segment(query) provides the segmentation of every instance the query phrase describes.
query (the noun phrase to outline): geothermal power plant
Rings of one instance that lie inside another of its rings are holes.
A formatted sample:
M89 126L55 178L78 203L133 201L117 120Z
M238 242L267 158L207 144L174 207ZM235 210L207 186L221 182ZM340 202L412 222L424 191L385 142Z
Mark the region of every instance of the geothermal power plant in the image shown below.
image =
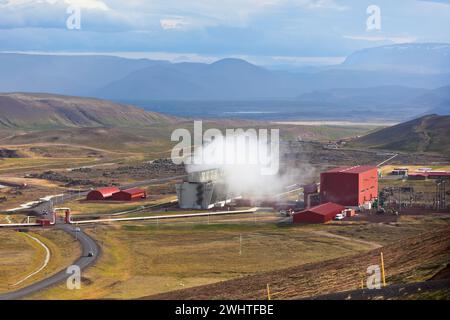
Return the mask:
M272 200L256 198L246 198L239 194L234 194L224 180L223 172L218 169L194 172L190 173L184 181L176 186L179 207L183 209L211 209L215 207L222 207L233 202L236 206L256 206L271 207L275 209L285 208L292 213L294 223L306 222L315 223L322 223L334 219L336 215L345 211L352 212L363 208L370 209L378 197L378 169L374 166L353 166L336 168L320 173L320 183L310 184L299 188L303 194L297 201L283 201L279 195L271 195ZM345 213L346 217L353 213Z
M178 198L179 207L183 209L210 209L217 205L222 206L230 202L233 196L231 192L229 192L227 185L223 180L223 172L218 169L211 169L213 170L208 170L189 173L186 179L181 183L176 185L176 190Z

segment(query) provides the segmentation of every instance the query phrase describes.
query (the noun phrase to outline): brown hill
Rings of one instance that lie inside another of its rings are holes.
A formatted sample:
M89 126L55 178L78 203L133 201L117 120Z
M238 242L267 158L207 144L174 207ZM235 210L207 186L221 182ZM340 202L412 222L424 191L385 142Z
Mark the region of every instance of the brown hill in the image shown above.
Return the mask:
M47 94L10 93L6 94L0 94L0 128L21 129L77 128L86 127L144 127L158 123L176 122L176 119L172 117L153 112L149 112L129 105L125 105L103 100Z
M450 116L426 115L426 116L403 123L371 133L353 141L352 145L360 147L364 147L415 152L435 152L450 155Z
M252 299L259 300L267 298L266 287L269 283L274 299L295 299L351 290L359 288L362 277L366 272L367 266L380 264L380 251L383 252L387 276L386 280L388 284L427 280L431 278L449 260L450 235L448 226L444 229L426 233L410 238L400 240L379 249L351 256L298 266L280 270L262 273L232 280L170 292L143 298L147 299L174 299L178 300L227 299Z

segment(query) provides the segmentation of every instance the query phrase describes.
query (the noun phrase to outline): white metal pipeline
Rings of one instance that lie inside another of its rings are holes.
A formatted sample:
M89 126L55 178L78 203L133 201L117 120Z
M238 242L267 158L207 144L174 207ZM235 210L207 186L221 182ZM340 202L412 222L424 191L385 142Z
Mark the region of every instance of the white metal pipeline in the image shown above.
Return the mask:
M377 167L380 167L385 163L393 159L398 156L398 154L394 154L393 156L385 160L377 165Z
M26 227L39 226L43 226L39 223L17 223L13 224L0 224L0 228L3 227ZM54 212L53 216L53 220L50 223L50 225L55 225L56 223L56 215Z
M90 220L70 221L69 224L79 224L96 223L111 222L132 221L149 220L170 219L183 218L198 217L220 215L236 214L255 213L259 208L252 208L247 210L231 211L212 212L198 213L187 214L173 215L151 216L143 217L116 218L104 219Z
M26 227L37 226L41 226L41 224L37 223L17 223L15 224L0 224L0 227L6 227L4 228L11 227Z
M49 224L54 225L56 224L56 212L53 212L53 221Z
M296 189L295 189L282 193L276 195L276 197L280 197L294 192L303 190L305 188L301 187Z

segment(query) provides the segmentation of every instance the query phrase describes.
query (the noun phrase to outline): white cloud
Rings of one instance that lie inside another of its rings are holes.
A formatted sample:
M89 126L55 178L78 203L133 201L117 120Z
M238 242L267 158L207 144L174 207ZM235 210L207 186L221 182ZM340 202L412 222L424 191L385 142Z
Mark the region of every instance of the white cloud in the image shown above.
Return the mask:
M109 8L104 1L100 0L6 0L0 3L0 7L12 8L16 7L19 9L25 7L31 7L45 4L50 5L59 5L63 4L70 5L74 5L79 7L83 9L92 10L109 10Z
M271 58L275 61L284 63L292 65L297 65L301 66L306 65L334 65L342 63L345 59L345 57L304 57L282 56L275 56Z
M182 18L163 18L165 19L160 19L160 23L161 27L165 30L176 29L181 29L189 23Z
M388 41L396 44L417 42L417 38L416 37L406 36L386 36L378 35L380 36L373 35L375 36L367 35L362 35L360 36L344 36L345 39L348 39L361 41L380 42L384 42Z
M121 0L0 0L0 50L122 51L143 51L179 53L174 59L198 59L213 60L209 57L247 55L251 61L284 64L325 64L337 62L333 57L340 57L368 46L420 41L425 42L450 42L449 26L450 18L450 7L428 3L424 1L406 0L394 2L387 0L377 0L383 9L383 32L365 33L366 6L357 0ZM70 3L82 6L82 31L70 32L66 29L67 7ZM332 58L315 58L328 55ZM202 54L200 58L191 54Z
M109 10L109 7L101 0L64 0L64 2L70 5L74 5L79 7L83 9L102 10Z

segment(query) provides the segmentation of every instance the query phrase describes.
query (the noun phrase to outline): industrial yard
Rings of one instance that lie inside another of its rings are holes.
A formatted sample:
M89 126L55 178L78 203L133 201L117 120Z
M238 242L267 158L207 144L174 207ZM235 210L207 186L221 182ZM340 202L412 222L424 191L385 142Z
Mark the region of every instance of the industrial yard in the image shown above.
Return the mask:
M131 312L147 314L152 319L287 319L303 315L309 304L298 300L450 300L450 32L450 0L359 1L341 0L255 0L225 1L0 0L0 300L15 301L9 309L23 317L23 311L50 314L53 306L39 301L77 300L72 312L85 316L104 311L128 317ZM324 317L324 313L360 316L349 303L321 307L314 303L310 313ZM402 314L424 308L419 304L401 309ZM141 300L128 307L123 300ZM392 314L382 305L379 314ZM438 312L433 304L425 313Z
M143 153L134 146L127 161L113 149L97 150L92 163L66 161L72 159L71 148L66 148L62 158L36 156L37 149L14 160L31 165L24 167L10 163L0 164L14 169L0 176L1 192L7 198L1 204L4 210L0 216L0 236L8 240L0 247L6 272L2 273L4 286L0 287L0 297L14 292L40 280L56 278L58 272L77 259L86 248L78 240L76 229L94 241L97 247L91 258L86 258L81 290L67 290L63 281L50 282L40 290L19 297L24 299L185 298L201 299L205 298L264 299L267 285L271 286L273 299L297 299L359 289L366 269L381 251L385 253L388 285L424 282L445 269L449 258L441 246L435 247L432 259L421 255L408 254L408 268L400 269L393 254L398 243L406 241L414 247L414 238L435 245L430 234L448 233L450 214L446 190L438 192L437 181L446 181L444 172L449 172L448 159L444 155L397 153L350 148L336 140L332 149L329 140L292 140L290 134L283 137L280 175L288 173L282 188L264 188L263 194L233 192L223 184L220 171L187 172L183 166L173 164L169 159ZM50 263L34 275L45 257L45 250L25 234L39 237L50 250ZM308 273L312 266L325 277L319 282L314 282ZM33 263L18 273L18 266L31 256ZM426 180L414 179L414 173L427 171ZM331 268L340 273L347 269L343 277L330 273ZM238 293L235 286L241 287L243 282L248 289ZM444 236L440 245L449 245Z

